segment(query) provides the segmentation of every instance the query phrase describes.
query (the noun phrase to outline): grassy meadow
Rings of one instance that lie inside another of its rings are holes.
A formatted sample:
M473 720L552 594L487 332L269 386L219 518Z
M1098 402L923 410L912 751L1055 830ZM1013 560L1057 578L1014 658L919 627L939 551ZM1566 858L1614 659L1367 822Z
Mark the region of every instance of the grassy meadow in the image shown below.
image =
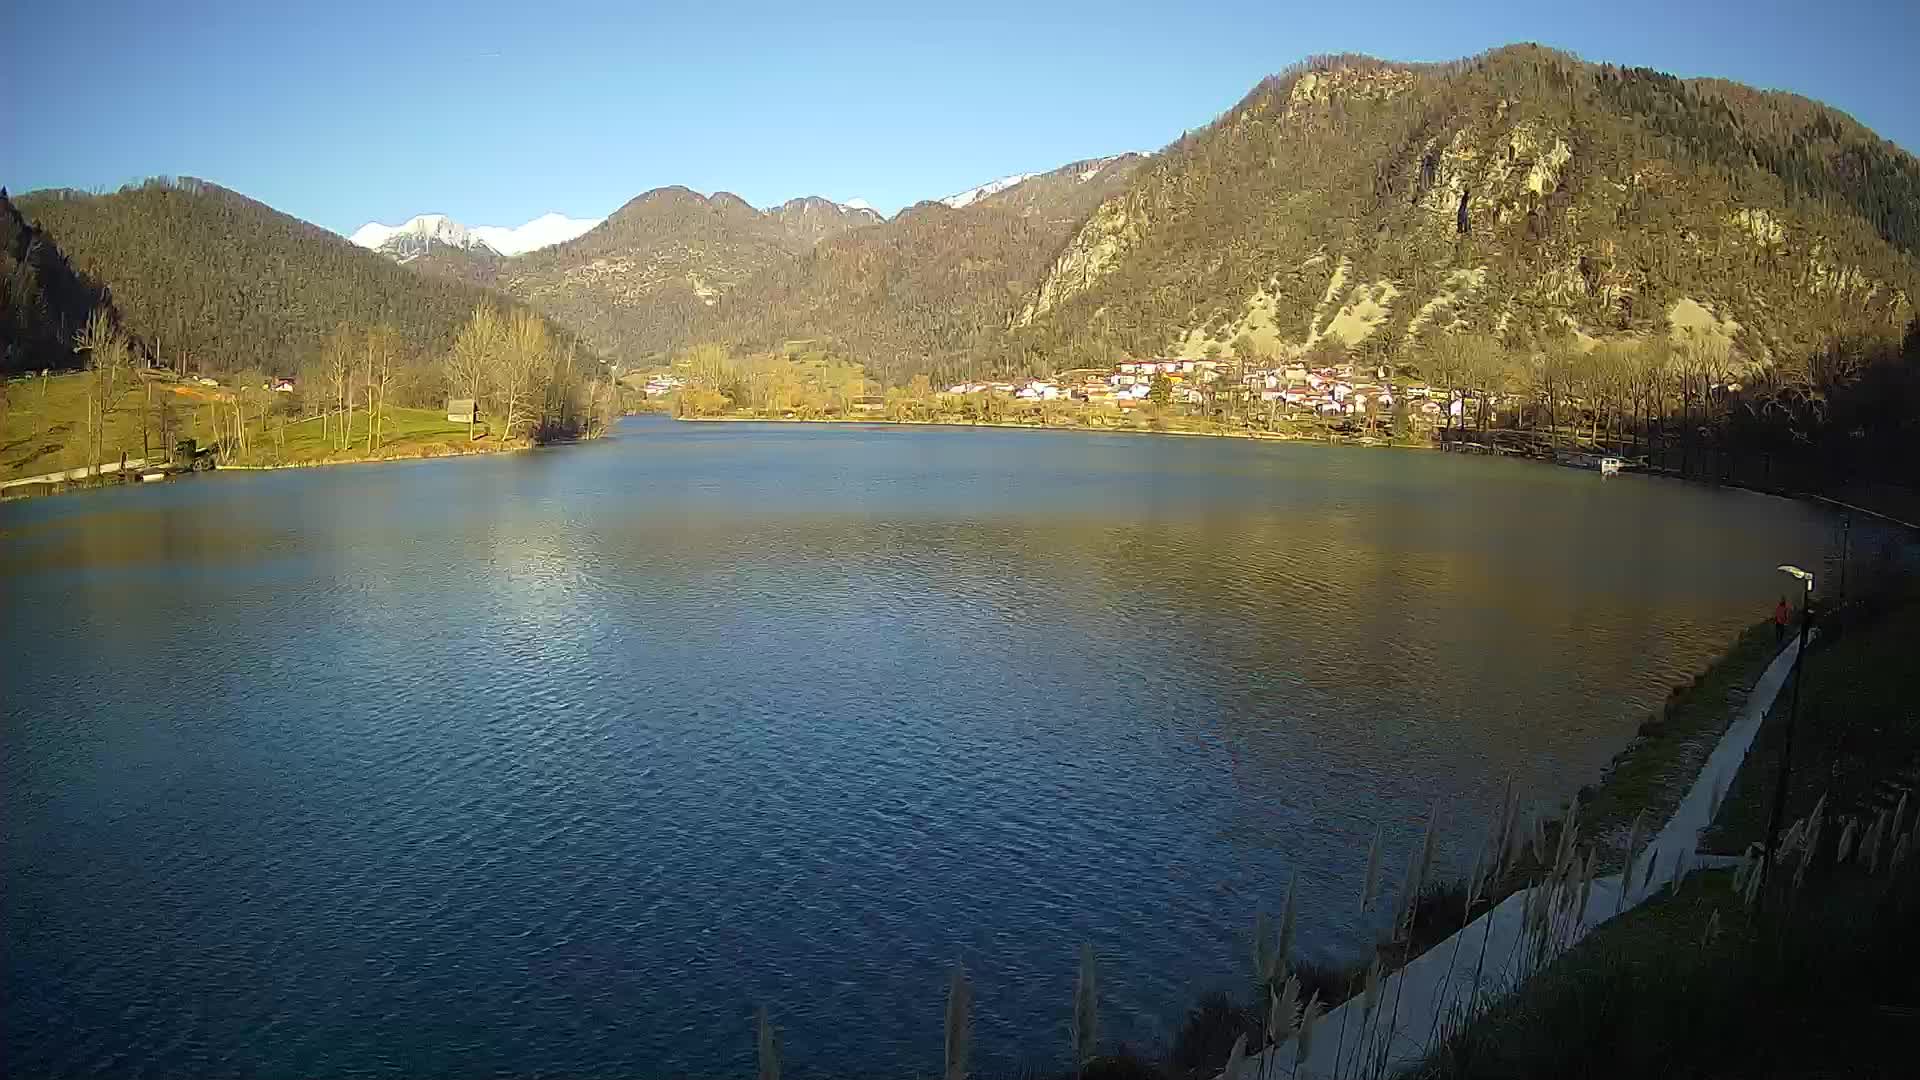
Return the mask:
M203 447L223 440L221 466L268 467L480 452L505 448L489 435L493 426L483 421L473 442L465 425L449 422L441 410L387 406L377 444L368 446L369 419L363 407L353 412L348 446L340 447L339 417L304 417L293 411L289 395L256 393L247 406L245 447L234 436L233 387L207 387L162 376L133 379L116 395L106 414L101 463L165 454L169 428L173 443L190 437ZM4 407L0 409L0 482L89 465L88 375L72 373L10 380L5 385Z

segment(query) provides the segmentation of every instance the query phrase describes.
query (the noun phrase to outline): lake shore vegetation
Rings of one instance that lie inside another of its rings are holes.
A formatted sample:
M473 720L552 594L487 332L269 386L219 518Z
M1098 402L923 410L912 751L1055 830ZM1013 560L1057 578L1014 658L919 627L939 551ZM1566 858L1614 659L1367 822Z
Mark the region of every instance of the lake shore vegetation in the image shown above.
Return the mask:
M86 475L12 487L8 494L135 477L115 471L97 475L98 467L143 460L145 468L191 468L196 461L226 468L269 468L492 452L603 434L622 410L620 390L600 366L550 334L544 321L529 313L479 305L445 355L421 355L387 325L336 327L292 378L250 370L223 381L147 365L101 308L82 337L81 371L59 375L50 371L6 381L0 400L0 483L79 469ZM457 418L450 401L464 408Z

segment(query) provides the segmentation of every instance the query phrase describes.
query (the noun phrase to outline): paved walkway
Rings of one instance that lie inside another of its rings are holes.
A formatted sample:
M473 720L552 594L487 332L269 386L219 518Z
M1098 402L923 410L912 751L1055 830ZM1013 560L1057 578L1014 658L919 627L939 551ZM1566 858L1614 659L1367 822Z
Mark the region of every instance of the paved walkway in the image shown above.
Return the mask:
M1272 1059L1250 1058L1236 1080L1393 1076L1421 1063L1446 1034L1511 991L1542 964L1524 933L1524 914L1537 888L1514 893L1455 935L1430 949L1382 982L1375 1014L1367 1019L1360 996L1330 1010L1316 1025L1310 1053L1296 1070L1297 1047L1291 1040L1269 1052ZM1766 714L1789 674L1798 650L1797 638L1769 665L1669 821L1652 840L1622 898L1620 875L1594 879L1584 917L1567 916L1556 923L1562 949L1578 941L1595 927L1636 906L1691 870L1727 861L1697 857L1698 843L1745 757ZM1649 882L1645 869L1650 858L1654 869Z
M0 482L0 490L23 485L83 479L96 472L90 466L80 466L73 468ZM115 460L101 464L97 467L97 474L111 474L121 472L121 461ZM147 458L128 458L125 463L125 467L130 470L142 467L147 464Z

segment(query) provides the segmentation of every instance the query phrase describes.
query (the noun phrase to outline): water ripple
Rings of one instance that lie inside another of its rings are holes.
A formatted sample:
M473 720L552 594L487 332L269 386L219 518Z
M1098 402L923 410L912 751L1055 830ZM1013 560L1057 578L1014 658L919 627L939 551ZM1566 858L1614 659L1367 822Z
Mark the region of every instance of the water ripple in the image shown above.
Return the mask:
M1299 874L1308 954L1351 951L1373 932L1351 911L1376 821L1404 854L1437 797L1459 822L1486 811L1510 770L1530 797L1562 798L1626 741L1643 709L1771 605L1773 564L1821 557L1829 524L1799 505L1648 480L1440 456L1044 433L837 430L631 422L603 443L530 455L185 482L0 507L0 732L5 1071L12 1075L226 1076L737 1075L750 1069L752 1009L773 1009L796 1075L907 1074L936 1068L944 971L963 960L975 978L982 1067L1061 1061L1075 949L1090 940L1103 958L1107 1036L1137 1042L1162 1037L1197 992L1242 982L1244 928ZM1471 858L1465 823L1443 845L1451 866Z

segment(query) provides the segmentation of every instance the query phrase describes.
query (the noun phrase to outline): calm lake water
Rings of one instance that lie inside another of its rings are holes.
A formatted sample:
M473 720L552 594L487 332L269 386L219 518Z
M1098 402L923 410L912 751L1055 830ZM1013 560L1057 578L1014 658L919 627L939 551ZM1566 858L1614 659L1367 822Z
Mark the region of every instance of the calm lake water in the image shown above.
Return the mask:
M0 828L4 946L0 1034L7 1075L227 1076L750 1075L753 1007L769 1006L796 1074L937 1074L945 973L962 960L975 980L977 1068L1063 1063L1076 947L1090 940L1101 958L1103 1041L1163 1039L1199 992L1245 985L1249 925L1298 874L1304 952L1327 960L1356 954L1372 931L1355 910L1374 824L1388 824L1390 866L1402 865L1434 800L1444 803L1444 861L1461 874L1509 772L1529 798L1564 799L1630 739L1641 716L1775 602L1780 561L1818 562L1833 543L1829 518L1795 502L1662 480L1439 454L1044 432L677 423L633 419L603 442L524 455L206 478L0 506Z

